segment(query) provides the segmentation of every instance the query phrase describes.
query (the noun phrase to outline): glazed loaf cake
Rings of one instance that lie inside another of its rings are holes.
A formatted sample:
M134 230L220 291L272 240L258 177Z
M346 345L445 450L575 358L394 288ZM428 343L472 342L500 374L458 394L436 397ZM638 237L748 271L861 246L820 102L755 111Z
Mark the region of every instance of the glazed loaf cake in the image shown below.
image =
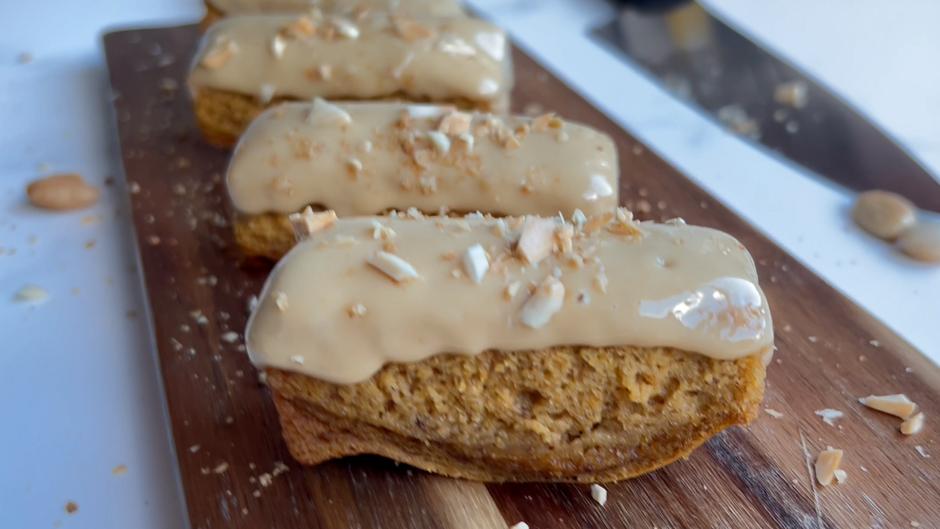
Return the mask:
M364 11L376 10L409 16L422 16L451 17L464 15L460 2L453 0L205 0L206 14L202 23L204 28L226 16L249 14L278 13L303 13L315 7L327 12L347 14L353 16Z
M681 224L634 223L625 209L593 217L495 219L478 215L462 218L399 216L335 220L329 213L308 213L307 225L316 231L287 255L271 274L247 328L246 340L253 363L266 371L289 449L297 460L308 465L351 454L378 454L444 475L486 481L615 481L647 472L680 458L725 427L748 422L757 414L763 391L765 364L773 346L772 321L749 254L737 241L722 232Z
M381 12L368 12L355 19L315 11L304 15L248 15L225 18L208 29L197 52L189 77L189 84L198 123L208 141L220 146L231 146L254 117L272 103L285 100L311 100L316 97L341 100L401 100L419 102L447 103L462 108L496 112L507 110L512 82L511 58L506 37L502 30L484 21L467 18L408 18Z
M286 216L311 204L334 210L339 216L364 216L413 207L428 214L444 209L461 212L479 211L503 215L572 213L578 209L589 215L613 210L618 201L617 151L610 137L586 126L568 122L550 114L533 118L466 113L440 106L375 103L332 104L319 99L313 103L289 103L272 108L259 117L245 133L234 152L225 180L235 214L234 225L236 240L246 254L279 258L296 242Z

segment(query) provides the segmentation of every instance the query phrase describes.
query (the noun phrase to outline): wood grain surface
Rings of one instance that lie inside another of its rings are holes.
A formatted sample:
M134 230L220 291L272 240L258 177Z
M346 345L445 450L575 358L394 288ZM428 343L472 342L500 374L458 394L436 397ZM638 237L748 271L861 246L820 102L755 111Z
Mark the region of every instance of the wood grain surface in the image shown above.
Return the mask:
M566 484L479 484L434 476L376 457L353 457L306 469L291 459L281 439L275 409L241 345L249 297L258 292L268 268L242 261L233 247L222 178L228 154L204 144L194 126L184 76L198 34L195 26L110 33L104 38L114 96L116 119L158 354L189 515L194 528L502 528L523 520L533 528L837 528L940 527L939 370L912 348L682 176L527 57L517 52L516 110L536 104L610 133L620 147L622 197L643 218L684 217L688 222L721 228L739 238L753 252L775 320L778 354L769 369L765 406L783 414L779 419L765 414L749 427L727 430L685 460L643 477L610 485L606 507L592 501L588 487ZM861 407L856 397L905 391L929 417L924 432L909 438L898 434L899 420ZM809 466L815 454L828 445L844 449L848 483L823 488L814 484ZM831 427L813 413L822 407L843 410L846 416Z

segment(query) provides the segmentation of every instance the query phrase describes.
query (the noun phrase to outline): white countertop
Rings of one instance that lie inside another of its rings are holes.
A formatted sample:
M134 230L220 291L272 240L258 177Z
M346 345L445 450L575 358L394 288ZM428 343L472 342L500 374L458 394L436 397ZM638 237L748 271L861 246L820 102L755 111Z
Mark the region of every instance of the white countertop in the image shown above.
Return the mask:
M78 171L97 184L120 173L110 115L106 72L97 35L106 27L194 21L203 11L194 0L105 0L95 3L59 1L6 3L0 7L0 112L7 120L0 132L0 326L0 368L4 374L0 398L6 404L0 450L0 528L177 528L186 523L161 390L144 311L125 199L117 188L106 187L103 199L90 211L53 215L30 208L23 197L26 182L52 171ZM516 40L644 142L925 353L940 361L936 300L940 299L940 269L914 264L857 231L845 217L851 198L784 161L773 159L735 138L683 105L584 35L613 12L606 4L591 0L478 0L471 3L512 32ZM910 0L888 6L877 0L708 0L726 17L834 88L896 136L936 173L940 175L940 68L935 67L940 45L940 2ZM11 301L25 284L36 284L50 292L50 300L36 307ZM77 502L79 511L70 515L63 510L67 501ZM18 55L31 52L33 61L20 65ZM113 474L117 465L126 465L126 474Z

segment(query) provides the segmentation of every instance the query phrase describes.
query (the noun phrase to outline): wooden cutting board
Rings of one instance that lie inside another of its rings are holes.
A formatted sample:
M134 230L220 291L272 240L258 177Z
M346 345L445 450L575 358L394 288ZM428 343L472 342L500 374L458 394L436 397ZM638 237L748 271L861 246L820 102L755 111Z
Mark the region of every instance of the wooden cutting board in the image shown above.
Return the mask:
M621 194L640 218L684 217L688 222L721 228L737 237L753 252L776 323L778 354L769 369L765 406L783 414L778 419L765 413L749 427L727 430L685 460L643 477L610 486L606 507L593 502L587 486L563 484L479 484L434 476L374 456L353 457L306 469L291 459L281 438L275 408L243 350L242 337L249 297L259 291L268 268L241 261L232 244L222 180L228 153L203 144L194 124L184 77L198 36L196 26L115 32L104 37L125 171L161 370L188 510L193 528L502 528L523 520L533 528L836 528L940 526L940 371L913 349L648 150L525 55L516 51L516 111L538 105L600 129L616 138L622 165ZM897 433L900 420L860 407L858 396L903 392L919 403L929 418L924 432L909 438ZM813 483L810 467L813 456L828 445L844 449L848 483L822 488ZM826 407L842 410L846 416L830 427L813 412Z

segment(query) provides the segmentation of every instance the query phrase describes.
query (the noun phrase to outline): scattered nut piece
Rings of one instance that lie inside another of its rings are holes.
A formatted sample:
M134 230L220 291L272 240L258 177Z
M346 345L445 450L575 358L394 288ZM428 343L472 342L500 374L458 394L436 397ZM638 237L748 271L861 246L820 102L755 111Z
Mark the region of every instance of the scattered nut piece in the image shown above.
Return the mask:
M862 193L858 196L852 211L852 217L856 224L866 231L877 237L888 240L895 239L905 230L916 223L916 207L905 198L897 194L885 191L876 190Z
M593 500L603 507L606 504L608 493L607 489L597 484L592 484L590 488L590 492Z
M848 478L846 471L841 469L836 469L833 473L836 481L838 484L842 484L846 482Z
M331 20L331 25L340 36L352 40L357 39L360 34L359 28L351 21L341 18L335 18Z
M777 419L781 418L785 415L784 414L776 410L769 408L765 408L765 412L772 417Z
M548 276L536 289L529 299L523 305L520 316L520 321L526 326L532 328L539 328L547 324L554 314L562 308L565 291L564 285L554 276Z
M839 468L843 454L842 450L827 447L827 449L820 452L817 457L815 463L815 473L818 483L823 486L827 486L831 484L835 477L835 471Z
M913 435L919 433L923 428L925 420L925 416L923 412L919 412L905 420L904 420L900 426L901 433L905 435Z
M504 299L508 301L514 298L521 286L521 283L518 281L514 281L504 287L503 294Z
M303 365L305 360L304 356L298 355L291 355L290 360L294 363L299 365Z
M450 151L451 145L451 141L445 133L438 131L428 131L427 136L435 150L440 154L445 155Z
M589 189L582 195L585 200L590 201L595 201L601 198L611 196L613 193L613 189L607 180L602 175L592 175L589 186Z
M558 130L563 127L564 123L558 116L553 113L546 113L534 118L531 123L531 130L535 132L546 132L552 130Z
M393 254L382 251L377 252L367 260L368 264L380 271L396 282L400 283L417 278L418 274L412 265L403 259Z
M347 310L347 315L351 318L357 318L361 317L365 315L367 311L366 307L362 303L357 303L350 306Z
M844 413L838 410L826 408L826 409L817 410L814 412L816 415L821 417L824 422L831 426L835 426L835 421L843 417Z
M202 67L212 70L218 69L224 66L234 55L238 53L239 49L238 45L232 40L228 38L222 37L217 39L207 53L203 57L200 63Z
M280 59L283 55L286 48L286 42L280 34L276 34L272 39L270 43L270 48L272 55L276 58Z
M924 447L920 445L917 445L914 447L916 452L923 458L929 458L931 457Z
M902 419L906 419L914 413L917 407L916 404L903 394L896 394L894 395L877 396L873 395L858 399L858 402L869 408L896 416Z
M463 151L468 154L473 152L475 141L474 136L469 132L465 132L460 134L455 138L463 145Z
M469 247L463 255L462 262L464 269L468 277L475 283L481 283L489 267L489 261L486 252L480 244L475 244Z
M919 261L934 263L940 263L940 223L922 220L912 227L904 231L900 236L897 242L898 248L907 255L912 258Z
M347 125L351 123L352 119L348 112L340 107L321 98L318 97L314 99L313 104L307 119L307 122L313 125Z
M261 103L266 104L270 103L273 99L275 95L276 91L276 85L265 83L260 86L258 98Z
M282 312L286 311L289 305L288 302L288 295L284 292L277 292L275 295L275 306Z
M220 462L214 469L213 467L213 472L216 474L221 474L227 471L230 465L226 462Z
M78 511L79 507L77 503L73 501L68 501L65 506L65 510L69 515L73 514Z
M27 195L30 201L34 206L45 209L63 211L87 208L97 202L100 192L97 188L88 184L78 173L63 173L49 176L32 182L27 186Z
M392 228L381 223L381 222L373 218L372 223L372 231L371 235L374 240L380 240L387 241L393 239L397 234Z
M335 211L331 210L320 212L314 212L310 206L307 206L302 212L290 214L288 218L293 228L295 236L299 241L317 232L331 227L335 222L337 218Z
M528 524L525 522L521 521L511 526L510 529L530 529Z
M468 132L472 121L472 115L466 112L452 111L443 116L439 122L437 127L437 131L450 136L458 136Z
M233 343L237 341L239 337L238 333L233 331L228 331L221 336L222 340L228 343Z
M14 301L35 304L40 304L48 300L49 296L48 292L44 289L36 285L26 285L17 291L14 297Z
M536 264L551 253L553 245L555 226L555 220L529 216L525 220L520 238L517 244L516 249L526 262L530 264Z

